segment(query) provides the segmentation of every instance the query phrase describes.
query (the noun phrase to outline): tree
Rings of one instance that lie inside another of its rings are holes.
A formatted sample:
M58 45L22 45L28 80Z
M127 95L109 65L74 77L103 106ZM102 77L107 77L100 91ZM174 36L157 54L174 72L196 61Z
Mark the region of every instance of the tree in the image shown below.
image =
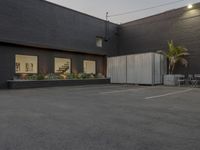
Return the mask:
M180 63L186 67L188 66L188 62L186 58L185 57L189 55L188 51L189 50L184 47L180 46L175 46L174 42L173 41L169 41L171 42L168 42L168 51L166 52L162 51L158 51L158 53L162 53L167 58L169 65L168 63L168 68L169 74L173 74L175 67L177 63Z

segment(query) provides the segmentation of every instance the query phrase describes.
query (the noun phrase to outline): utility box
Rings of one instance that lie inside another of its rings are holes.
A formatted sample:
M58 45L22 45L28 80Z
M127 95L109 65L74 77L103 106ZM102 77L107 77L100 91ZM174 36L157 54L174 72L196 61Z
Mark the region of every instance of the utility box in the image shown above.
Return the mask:
M120 83L135 84L154 85L159 84L163 84L163 77L166 72L166 61L163 55L155 53L146 53L142 54L138 54L115 57L108 58L107 76L111 78L111 82L114 83Z

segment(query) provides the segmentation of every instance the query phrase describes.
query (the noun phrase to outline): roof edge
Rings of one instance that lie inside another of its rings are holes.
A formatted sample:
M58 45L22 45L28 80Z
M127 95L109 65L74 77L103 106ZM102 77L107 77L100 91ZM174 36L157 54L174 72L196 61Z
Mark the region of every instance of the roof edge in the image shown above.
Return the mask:
M120 24L120 26L123 25L125 25L136 22L147 19L162 15L163 15L177 11L182 11L180 10L185 11L187 11L187 9L188 11L187 6L182 7L178 8L177 8L165 11L157 14L145 17L131 21ZM200 6L200 2L192 4L194 5L194 8L192 9L199 8Z
M103 19L102 19L95 16L93 16L89 14L82 12L81 12L77 10L72 9L65 6L60 5L46 0L39 0L42 2L47 3L53 5L57 7L60 7L64 9L67 9L74 12L87 16L98 20L105 21L107 20ZM112 22L109 21L109 23L116 25L120 25L119 24Z

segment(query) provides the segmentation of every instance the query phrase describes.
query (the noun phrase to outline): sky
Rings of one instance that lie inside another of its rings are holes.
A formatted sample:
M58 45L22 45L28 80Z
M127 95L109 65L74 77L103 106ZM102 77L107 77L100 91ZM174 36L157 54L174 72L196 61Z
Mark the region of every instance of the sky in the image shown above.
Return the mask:
M109 15L113 15L127 12L146 8L164 4L170 2L174 2L178 0L46 0L75 10L85 13L99 18L104 19L106 18L106 12L110 13L109 14ZM165 6L144 11L136 12L137 13L132 13L120 16L113 17L109 17L109 21L119 24L124 23L142 18L153 15L173 9L181 7L200 2L200 0L183 0L183 1L172 4Z

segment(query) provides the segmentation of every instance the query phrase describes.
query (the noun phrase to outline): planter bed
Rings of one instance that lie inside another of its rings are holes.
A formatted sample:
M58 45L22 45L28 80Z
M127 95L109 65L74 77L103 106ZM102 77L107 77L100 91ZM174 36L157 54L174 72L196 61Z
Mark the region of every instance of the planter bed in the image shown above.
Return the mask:
M17 89L34 88L51 87L68 86L86 85L99 84L110 84L110 79L108 78L105 79L92 79L76 80L11 80L7 81L9 90L10 89Z
M184 75L179 74L175 74L171 75L173 74L167 74L169 75L164 75L164 85L169 86L177 86L178 84L178 80L180 77L185 78Z

